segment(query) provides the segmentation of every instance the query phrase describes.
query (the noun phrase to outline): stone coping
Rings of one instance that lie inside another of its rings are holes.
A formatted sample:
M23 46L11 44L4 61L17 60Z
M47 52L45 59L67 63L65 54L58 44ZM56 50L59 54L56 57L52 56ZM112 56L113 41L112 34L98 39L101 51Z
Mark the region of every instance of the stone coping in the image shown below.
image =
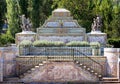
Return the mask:
M59 12L71 12L68 10L63 8L59 8L57 9L56 9L52 12L56 12L54 13Z
M48 56L40 55L34 55L26 56L22 55L20 56L16 56L19 57L29 57L27 58L32 57L46 57ZM102 58L100 57L105 58L107 57L103 56L88 56L86 57L96 58ZM86 56L74 56L77 57L84 57ZM65 57L70 57L68 56L62 56ZM54 57L54 56L53 55L53 57ZM71 55L71 57L72 57L72 56Z
M23 31L19 33L16 34L37 34L31 31Z

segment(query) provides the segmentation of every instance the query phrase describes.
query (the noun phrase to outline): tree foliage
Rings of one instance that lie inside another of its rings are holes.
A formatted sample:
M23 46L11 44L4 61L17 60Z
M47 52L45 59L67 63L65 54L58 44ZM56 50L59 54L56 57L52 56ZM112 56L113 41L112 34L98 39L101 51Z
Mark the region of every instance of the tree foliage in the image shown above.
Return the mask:
M19 15L18 8L16 0L6 0L7 5L7 9L10 9L8 10L7 11L7 16L9 27L10 33L11 31L12 36L15 36L15 33L19 32L20 28L19 27Z
M73 17L78 20L78 23L82 26L86 28L87 32L90 32L91 28L92 19L94 16L94 14L92 14L92 10L93 10L91 3L90 5L91 1L89 0L54 0L55 2L53 5L53 7L56 7L65 8L71 11Z
M1 31L3 23L4 23L4 19L6 19L5 14L7 9L6 8L6 1L4 0L0 0L0 31Z
M36 28L37 28L43 24L45 20L45 18L46 20L52 11L51 7L52 3L52 0L31 0L31 17L33 25L34 30L36 30Z

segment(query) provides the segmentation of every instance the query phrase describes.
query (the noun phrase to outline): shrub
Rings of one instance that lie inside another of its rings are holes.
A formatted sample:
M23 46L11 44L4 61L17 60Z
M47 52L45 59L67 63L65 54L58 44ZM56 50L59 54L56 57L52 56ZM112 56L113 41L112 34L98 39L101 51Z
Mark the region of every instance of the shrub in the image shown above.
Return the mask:
M14 38L11 34L9 30L8 30L6 34L4 34L0 35L0 46L6 46L12 44L10 43L15 43L15 39Z
M21 41L19 45L25 47L30 47L32 44L32 42L28 40L25 40Z
M117 39L110 38L109 40L108 38L108 44L113 45L114 48L120 48L120 39L119 38Z
M33 42L33 46L38 47L40 47L45 46L45 45L47 41L40 41L38 40Z
M55 45L53 46L64 46L65 44L65 43L60 41L56 41L52 43Z
M69 46L73 47L71 46L82 47L89 46L89 43L85 41L72 41L70 42L65 45Z
M100 43L98 42L91 42L90 45L92 48L99 48L100 47Z
M37 40L39 41L34 41L33 46L40 47L44 47L57 46L63 46L65 44L63 42L57 41L53 42L44 40L41 41Z

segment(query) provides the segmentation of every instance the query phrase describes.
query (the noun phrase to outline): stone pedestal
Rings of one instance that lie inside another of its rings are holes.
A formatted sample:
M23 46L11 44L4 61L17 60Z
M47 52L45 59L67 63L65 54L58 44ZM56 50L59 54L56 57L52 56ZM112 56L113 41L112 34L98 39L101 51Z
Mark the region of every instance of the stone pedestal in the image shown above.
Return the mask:
M24 31L20 33L15 34L17 35L16 36L15 40L17 45L19 45L20 42L24 40L28 40L32 41L32 42L36 40L36 33L35 33L31 31Z
M94 31L96 32L92 32L87 34L87 38L88 42L98 42L103 45L105 45L107 40L107 34L105 33L103 33L99 31Z
M119 59L118 61L119 57L119 53L117 48L104 48L104 56L107 57L107 68L108 76L115 77L119 78Z

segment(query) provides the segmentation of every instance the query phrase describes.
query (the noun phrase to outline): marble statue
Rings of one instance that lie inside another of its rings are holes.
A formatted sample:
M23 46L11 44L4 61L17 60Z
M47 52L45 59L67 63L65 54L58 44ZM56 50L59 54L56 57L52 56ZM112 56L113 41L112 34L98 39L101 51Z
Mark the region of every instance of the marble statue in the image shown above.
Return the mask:
M93 22L91 26L93 32L94 31L101 31L102 23L101 17L99 16L95 17L97 18L93 18Z
M25 15L22 15L21 18L22 24L21 25L22 31L30 31L32 26L32 24L29 18L26 18Z

